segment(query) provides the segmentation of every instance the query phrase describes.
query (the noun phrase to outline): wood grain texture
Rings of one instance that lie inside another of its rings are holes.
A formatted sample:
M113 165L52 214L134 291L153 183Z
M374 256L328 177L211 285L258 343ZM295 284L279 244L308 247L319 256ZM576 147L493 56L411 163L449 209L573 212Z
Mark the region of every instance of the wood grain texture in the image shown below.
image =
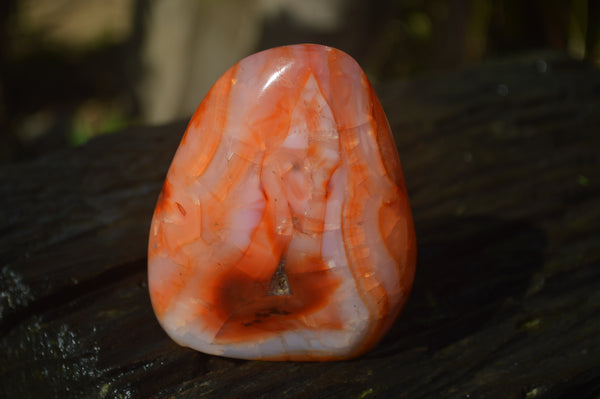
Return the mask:
M404 398L455 397L517 398L598 397L600 388L600 120L600 71L557 54L541 52L484 64L461 71L378 86L378 93L396 136L415 219L419 249L415 287L404 312L384 341L367 355L353 361L329 363L275 363L218 358L182 348L171 342L158 325L151 310L146 281L146 250L149 222L167 169L187 122L152 128L139 128L95 140L87 145L0 169L0 396L7 397L194 398L207 397L306 398Z

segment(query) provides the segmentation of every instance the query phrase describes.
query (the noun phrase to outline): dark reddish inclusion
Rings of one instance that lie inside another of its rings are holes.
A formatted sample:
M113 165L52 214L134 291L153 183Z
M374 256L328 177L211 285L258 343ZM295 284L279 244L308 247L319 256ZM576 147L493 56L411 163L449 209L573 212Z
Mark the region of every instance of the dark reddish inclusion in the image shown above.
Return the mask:
M253 280L246 274L233 268L222 275L215 286L214 297L217 308L217 318L223 324L215 338L215 343L220 344L255 340L269 337L288 330L311 329L342 329L342 324L337 314L328 314L326 318L326 324L307 325L303 316L309 320L314 313L326 306L331 295L341 283L341 279L329 270L322 270L296 274L287 274L290 291L290 295L276 295L270 294L270 280Z
M181 213L184 217L187 213L184 207L178 202L176 202L176 204L180 213Z

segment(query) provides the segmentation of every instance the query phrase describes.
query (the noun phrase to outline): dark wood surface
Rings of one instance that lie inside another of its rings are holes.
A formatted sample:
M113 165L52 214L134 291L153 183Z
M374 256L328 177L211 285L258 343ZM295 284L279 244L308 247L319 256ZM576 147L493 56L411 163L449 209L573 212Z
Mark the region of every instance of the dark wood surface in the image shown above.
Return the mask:
M276 363L218 358L177 346L162 332L151 310L146 284L146 246L150 218L167 169L185 127L185 122L160 127L138 128L94 140L83 148L71 149L0 169L0 393L3 397L192 398L431 398L435 397L514 398L600 397L600 71L559 54L540 52L483 64L469 69L377 87L397 140L413 209L419 244L418 267L414 289L407 307L379 347L357 360L329 363Z

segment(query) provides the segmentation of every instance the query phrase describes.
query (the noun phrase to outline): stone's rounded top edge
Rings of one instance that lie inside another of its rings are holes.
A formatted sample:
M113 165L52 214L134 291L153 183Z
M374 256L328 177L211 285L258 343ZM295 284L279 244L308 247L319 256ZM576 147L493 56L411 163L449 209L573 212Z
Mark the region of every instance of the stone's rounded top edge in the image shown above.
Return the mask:
M278 46L262 50L255 53L249 55L240 60L238 63L241 63L248 59L256 57L266 56L272 53L288 50L306 50L314 52L320 52L334 53L339 55L339 56L347 58L353 62L357 65L359 65L357 61L351 55L344 51L337 48L322 44L314 43L296 43L298 44L293 44Z
M286 49L299 49L303 48L308 49L328 51L334 51L341 52L345 54L343 51L331 46L315 43L297 43L295 44L291 44L273 47L259 51L251 55L255 55L273 51L276 51Z

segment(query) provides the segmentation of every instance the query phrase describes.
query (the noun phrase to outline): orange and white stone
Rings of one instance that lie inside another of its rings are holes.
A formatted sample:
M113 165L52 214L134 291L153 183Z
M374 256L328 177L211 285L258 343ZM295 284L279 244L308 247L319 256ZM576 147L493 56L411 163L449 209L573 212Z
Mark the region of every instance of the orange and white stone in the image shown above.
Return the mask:
M210 354L236 358L274 360L336 360L358 356L373 347L391 327L406 302L413 281L416 258L416 238L399 159L386 117L371 85L357 63L347 54L329 47L307 44L276 48L248 56L225 73L210 90L192 118L171 165L152 219L148 258L149 288L155 314L168 335L180 344Z

